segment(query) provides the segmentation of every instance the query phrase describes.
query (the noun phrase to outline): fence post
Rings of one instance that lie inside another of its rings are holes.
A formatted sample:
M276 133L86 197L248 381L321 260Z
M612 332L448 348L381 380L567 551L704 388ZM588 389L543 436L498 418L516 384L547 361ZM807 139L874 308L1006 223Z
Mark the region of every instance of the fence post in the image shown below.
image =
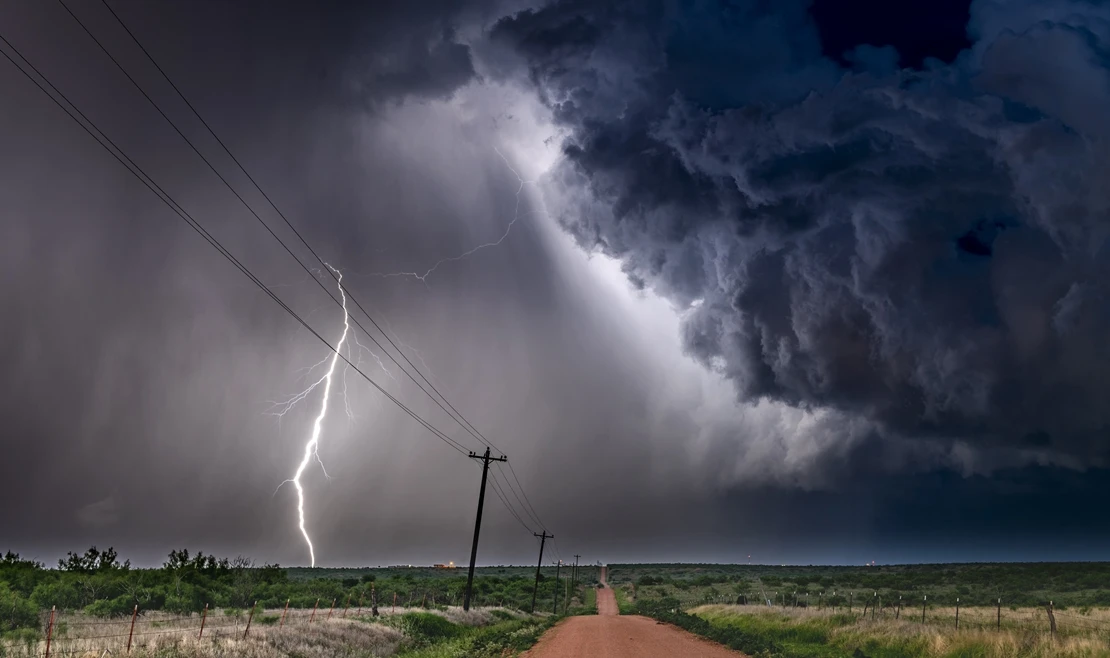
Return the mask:
M1001 600L999 596L997 603L997 621L996 630L1000 630L1001 608Z
M922 624L924 624L926 620L926 609L927 595L923 596L922 619Z
M1056 622L1054 617L1053 608L1053 604L1051 600L1046 608L1050 623L1050 630L1052 635L1055 636L1057 631Z
M254 612L257 605L257 600L252 606L248 617L248 621L245 628L243 637L245 640L249 632L250 627Z
M959 597L957 597L956 602L956 606L955 625L957 631L959 628Z
M209 604L206 603L202 613L202 621L199 632L198 636L198 640L202 639L206 618L207 612Z
M344 610L342 614L342 618L346 618L347 611L349 607L350 599L351 601L352 596L350 593L345 604Z
M134 628L135 622L137 615L138 606L137 603L134 607L130 628L126 651L129 653L131 648Z
M902 604L902 597L903 596L899 595L899 600L897 605L896 614L896 619L897 621L900 617L900 611Z
M393 602L391 611L391 615L395 613L396 602L397 600L397 593L395 590L393 597Z
M309 623L313 623L319 601L319 597L314 604L314 607L310 616L310 618Z
M337 600L333 598L333 600L327 617L326 620L330 620L330 618L334 609L336 601Z
M360 598L358 604L358 609L356 613L356 617L361 615L361 609L363 605L364 596L364 592L360 594Z
M49 658L52 635L56 611L56 606L52 606L51 612L48 624L45 653L45 658Z
M287 598L287 601L285 605L279 626L279 629L283 627L286 616L288 610L290 599Z

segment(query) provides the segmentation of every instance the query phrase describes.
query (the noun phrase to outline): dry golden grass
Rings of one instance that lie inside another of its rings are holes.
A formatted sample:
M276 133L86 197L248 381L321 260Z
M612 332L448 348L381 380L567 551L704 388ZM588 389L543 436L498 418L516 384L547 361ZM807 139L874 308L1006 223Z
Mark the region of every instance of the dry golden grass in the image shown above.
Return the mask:
M281 618L282 609L257 611L245 638L247 619L246 613L227 614L217 610L209 611L200 639L201 615L181 616L157 612L143 614L136 620L130 654L138 658L184 656L191 658L289 658L330 658L334 656L371 657L394 655L405 637L392 621L393 617L421 609L397 608L395 613L385 607L379 619L372 618L366 609L358 616L350 610L347 617L318 612L310 623L311 612L301 610L290 611L282 627L272 620ZM57 616L50 648L51 658L98 658L126 655L131 618L105 620L80 614ZM459 625L482 626L495 622L494 608L472 609L427 610ZM46 650L46 641L24 641L11 640L0 643L0 658L43 658ZM268 617L271 623L261 622Z
M996 630L997 613L996 609L970 608L960 610L960 630L955 629L955 608L927 610L925 625L921 623L920 608L915 616L903 609L901 617L896 620L894 611L871 618L871 614L847 624L835 621L834 616L848 611L768 608L759 606L705 605L688 611L715 623L727 623L747 618L743 626L755 632L787 638L804 636L785 632L791 629L818 629L826 634L826 644L851 651L856 647L885 647L895 652L882 654L926 658L944 658L952 656L973 656L981 658L1110 658L1110 610L1093 610L1085 614L1070 611L1056 612L1058 632L1055 636L1050 633L1047 613L1042 609L1003 610L1001 630Z

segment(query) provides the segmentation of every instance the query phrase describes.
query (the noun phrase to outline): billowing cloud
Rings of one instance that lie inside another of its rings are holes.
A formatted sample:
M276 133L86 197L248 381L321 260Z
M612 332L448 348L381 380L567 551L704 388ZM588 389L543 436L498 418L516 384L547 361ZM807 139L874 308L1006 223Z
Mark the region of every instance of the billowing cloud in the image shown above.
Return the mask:
M757 407L776 402L804 414L805 422L763 425L789 443L811 444L814 433L826 436L812 469L865 437L904 465L922 454L941 453L945 462L974 470L1034 457L1078 465L1104 463L1110 411L1106 243L1110 205L1105 112L1110 96L1108 10L1086 2L976 2L972 10L973 47L948 67L935 62L925 70L896 70L879 49L860 52L849 71L824 58L804 2L740 2L723 3L621 3L557 2L503 19L490 31L489 67L533 87L567 135L562 161L549 175L549 204L582 247L619 258L629 278L684 307L683 340L690 355L733 382L742 400Z

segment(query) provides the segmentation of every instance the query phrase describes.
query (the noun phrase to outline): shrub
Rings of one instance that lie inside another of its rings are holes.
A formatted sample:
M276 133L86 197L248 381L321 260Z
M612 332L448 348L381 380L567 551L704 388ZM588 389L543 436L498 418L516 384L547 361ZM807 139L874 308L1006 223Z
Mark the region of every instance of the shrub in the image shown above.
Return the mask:
M100 599L90 604L84 608L85 613L93 616L104 617L118 617L132 614L134 602L127 596L120 596L112 599Z
M80 607L81 599L81 594L72 582L43 582L36 585L31 595L31 600L39 609L48 609L55 606L60 610L72 610Z
M12 591L6 582L0 582L0 633L6 633L20 629L34 629L38 627L39 621L37 607L29 600Z
M461 626L453 623L441 616L430 613L407 613L402 617L401 624L402 630L410 639L413 644L420 646L458 637L466 630Z

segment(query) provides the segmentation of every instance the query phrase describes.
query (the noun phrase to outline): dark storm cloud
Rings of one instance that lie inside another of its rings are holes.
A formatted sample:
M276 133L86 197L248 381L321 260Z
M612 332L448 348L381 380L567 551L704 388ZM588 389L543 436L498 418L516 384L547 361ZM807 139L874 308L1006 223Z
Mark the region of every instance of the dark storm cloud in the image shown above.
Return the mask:
M1110 93L1110 24L1106 7L1092 2L975 2L968 27L976 42L952 65L899 71L875 48L859 50L852 72L823 57L817 30L803 2L577 2L566 0L504 18L490 31L489 67L503 77L528 80L567 131L563 161L550 176L561 221L582 246L620 258L629 277L690 309L683 327L688 352L734 381L743 400L769 399L804 409L831 409L842 415L842 435L853 434L847 419L863 419L892 446L904 446L903 437L928 439L908 453L966 443L965 459L983 461L994 450L1030 450L1046 459L1105 462L1110 421L1107 282L1108 174L1106 111Z
M506 452L560 546L602 559L740 559L751 544L817 560L856 560L849 548L875 546L892 520L936 522L914 496L942 499L952 515L963 492L982 501L978 519L1007 504L988 473L1029 468L1025 497L1100 493L1102 474L1070 481L1052 465L1075 466L1098 451L1101 302L1102 132L1101 32L1084 4L980 5L971 18L974 47L950 68L898 72L897 40L850 44L851 74L825 56L824 32L798 2L737 5L722 14L719 3L551 4L520 14L521 3L112 3L320 254L344 270L349 287L472 422ZM114 544L137 564L155 563L180 546L291 564L307 562L287 479L301 451L314 406L302 407L277 423L266 402L301 389L301 369L325 357L324 348L235 272L5 63L0 61L0 282L0 415L3 425L0 477L18 502L0 511L5 545L48 561L90 543ZM307 478L309 521L322 564L463 561L468 553L479 472L350 375L353 420L333 405L320 451L332 480L313 467ZM1 28L218 237L331 341L339 334L339 312L54 3L2 9ZM250 191L96 1L71 4L242 191ZM488 490L480 562L533 560L534 541ZM363 352L368 374L471 449L480 448L399 375L394 382ZM411 275L501 236L517 210L519 219L504 242L443 266L423 284ZM629 279L666 297L632 292L613 261L589 258L563 232L619 258ZM560 164L538 185L521 185L551 156L542 144L569 136ZM678 304L691 360L681 352L679 322L668 301ZM1093 64L1060 68L1046 52ZM836 541L811 551L818 533Z

